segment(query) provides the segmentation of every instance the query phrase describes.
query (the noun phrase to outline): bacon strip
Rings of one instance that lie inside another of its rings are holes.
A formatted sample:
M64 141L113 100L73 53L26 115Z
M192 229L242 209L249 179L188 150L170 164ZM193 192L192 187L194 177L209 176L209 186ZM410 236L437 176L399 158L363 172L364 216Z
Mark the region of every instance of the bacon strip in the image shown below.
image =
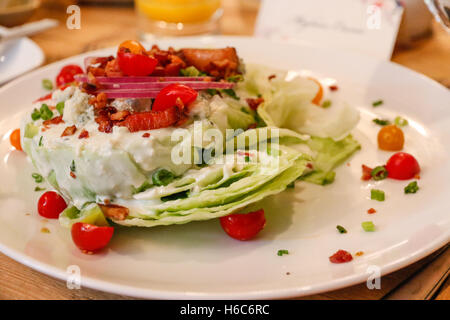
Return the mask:
M77 129L75 125L71 125L73 126L66 127L62 134L61 133L61 137L74 135Z

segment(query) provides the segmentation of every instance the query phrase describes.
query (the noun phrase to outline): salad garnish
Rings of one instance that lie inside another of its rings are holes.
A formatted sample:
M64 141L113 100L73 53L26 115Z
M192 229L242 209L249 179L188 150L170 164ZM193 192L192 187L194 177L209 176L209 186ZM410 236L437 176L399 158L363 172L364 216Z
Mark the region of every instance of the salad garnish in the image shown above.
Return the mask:
M336 227L339 233L344 234L342 233L347 233L347 231L343 226L339 225L336 226Z
M361 225L364 231L368 232L372 232L375 231L375 226L372 221L364 221L366 222L362 222Z
M278 249L277 255L279 256L288 255L289 253L289 251L285 249L280 249L279 251Z
M383 104L384 102L384 101L380 99L375 101L372 103L372 105L373 107L377 107Z
M412 181L414 182L409 183L404 189L405 194L416 193L419 189L419 185L418 187L417 181Z

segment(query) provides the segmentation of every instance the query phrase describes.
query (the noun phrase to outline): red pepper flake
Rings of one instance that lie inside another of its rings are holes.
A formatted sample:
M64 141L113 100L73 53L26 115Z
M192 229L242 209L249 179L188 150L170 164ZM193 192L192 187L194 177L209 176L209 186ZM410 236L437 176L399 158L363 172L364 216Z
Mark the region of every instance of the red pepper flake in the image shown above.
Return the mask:
M359 251L354 254L357 256L361 256L365 253L363 251Z
M264 99L262 98L247 98L246 101L249 106L252 110L256 110L259 106L260 104L264 102Z
M76 177L75 173L71 171L70 174L70 176L74 179L76 179Z
M149 138L150 137L150 133L145 133L141 136L144 138Z
M370 180L372 177L372 175L371 174L373 169L363 164L362 167L362 173L361 180L366 181Z
M71 125L73 126L66 127L62 134L61 133L61 137L74 135L74 133L75 133L77 129L75 125Z
M369 214L373 214L377 212L374 208L371 208L367 210L368 215Z
M273 75L269 75L268 78L269 81L277 77L276 76L275 74L271 74Z
M333 263L339 264L340 263L345 263L353 260L353 258L351 254L347 251L343 250L339 250L331 256L329 258L330 262Z
M80 134L78 138L81 139L89 138L89 132L83 129L83 130Z
M336 85L330 85L329 88L331 91L337 91L338 90L338 86Z

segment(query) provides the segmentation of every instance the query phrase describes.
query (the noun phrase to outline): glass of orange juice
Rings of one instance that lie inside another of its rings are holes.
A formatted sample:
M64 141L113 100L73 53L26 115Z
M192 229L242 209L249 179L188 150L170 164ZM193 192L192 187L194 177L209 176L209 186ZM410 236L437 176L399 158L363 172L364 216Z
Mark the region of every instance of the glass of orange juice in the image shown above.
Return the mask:
M140 36L142 40L150 40L151 38L165 36L177 36L203 34L211 34L218 33L219 29L219 21L222 14L221 4L221 0L135 0L135 6L138 16L138 21L140 32Z

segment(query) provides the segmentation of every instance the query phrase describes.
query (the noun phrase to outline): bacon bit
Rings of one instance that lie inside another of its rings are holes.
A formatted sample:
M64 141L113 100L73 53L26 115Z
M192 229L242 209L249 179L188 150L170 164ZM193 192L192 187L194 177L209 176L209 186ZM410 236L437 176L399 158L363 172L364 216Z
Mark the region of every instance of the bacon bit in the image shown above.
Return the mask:
M107 77L119 77L123 76L123 73L120 68L118 64L117 59L113 59L109 61L108 61L105 67L105 72Z
M349 168L350 164L348 161L346 164Z
M76 176L74 172L70 171L70 176L74 179L76 179Z
M363 164L362 167L362 173L361 180L366 181L370 180L372 177L372 175L371 174L373 169Z
M99 125L98 130L101 132L107 133L111 133L113 129L113 123L108 117L102 116L100 117L95 118L95 120Z
M71 125L73 126L66 127L62 134L61 133L61 137L74 135L77 129L75 125Z
M249 106L252 110L256 110L259 106L260 104L264 102L264 99L262 98L247 98L246 101Z
M338 86L336 85L330 85L329 88L331 91L337 91L338 90Z
M268 78L269 81L277 77L276 76L275 74L271 74L273 75L269 75Z
M110 119L114 121L121 121L125 119L130 113L129 111L125 110L121 111L119 111L115 113L111 114Z
M367 210L368 215L369 214L373 214L377 212L374 208L371 208Z
M150 130L168 127L176 124L182 117L178 111L177 107L173 107L167 109L163 111L152 111L135 113L130 115L123 121L116 124L119 126L126 126L130 132L135 132L145 130Z
M419 174L416 174L414 177L414 179L420 180L420 178L421 178Z
M255 129L257 127L257 123L253 123L249 125L247 129L247 130L251 129Z
M47 120L46 119L43 123L44 126L55 125L60 123L64 123L63 118L62 120L62 116L57 116L57 117Z
M105 205L109 205L111 201L108 199L104 199L103 202Z
M150 137L150 133L145 133L141 136L144 138L146 138Z
M95 109L100 109L105 107L107 103L107 97L106 93L102 92L98 94L92 104L93 104Z
M359 251L354 254L357 256L361 256L365 253L363 251Z
M329 260L332 263L337 263L335 264L344 263L354 260L351 254L347 251L343 250L339 250L331 256L330 255Z
M89 132L87 130L83 129L78 138L81 139L89 138Z
M99 205L103 212L106 217L111 218L114 220L125 220L129 213L129 209L125 207L117 205L111 204L107 205L103 205L99 204Z
M236 74L239 64L239 59L236 52L236 49L232 47L228 47L220 49L192 49L186 48L180 50L179 54L185 61L188 66L194 66L200 71L207 73L214 77L224 78Z
M307 168L312 169L314 168L313 164L309 162L306 164L306 166Z

